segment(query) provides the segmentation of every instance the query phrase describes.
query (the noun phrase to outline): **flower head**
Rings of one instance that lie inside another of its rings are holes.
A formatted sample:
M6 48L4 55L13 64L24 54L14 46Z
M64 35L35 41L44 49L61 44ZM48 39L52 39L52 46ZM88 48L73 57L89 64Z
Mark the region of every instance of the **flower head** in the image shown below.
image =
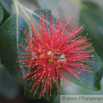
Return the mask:
M51 95L51 91L53 86L53 82L57 83L56 84L57 90L61 91L59 86L60 84L59 77L63 82L65 87L66 87L65 83L67 82L71 85L70 79L74 80L72 76L73 76L81 81L83 81L81 77L78 75L82 75L86 71L90 71L91 67L88 65L87 64L89 61L88 57L92 57L92 55L88 55L94 50L87 50L87 49L91 44L87 41L89 40L86 36L86 35L83 37L78 35L83 31L83 27L82 25L79 29L77 25L76 26L72 25L72 19L69 23L69 19L64 16L63 15L60 22L57 18L55 20L53 15L51 15L50 21L47 21L46 23L45 21L45 17L40 15L40 22L39 27L34 21L35 26L35 28L31 22L30 23L30 27L32 35L31 37L30 35L24 27L25 30L23 30L27 38L26 42L28 46L27 47L22 45L20 46L23 48L28 51L26 52L28 53L22 52L20 52L23 59L19 61L22 62L22 67L29 67L30 69L29 73L26 75L24 75L22 80L26 79L29 80L31 79L33 81L29 84L32 85L31 91L35 88L36 88L34 94L35 95L38 89L40 84L42 84L41 93L40 92L40 97L45 94L46 91L50 91L50 95ZM48 25L47 22L48 22L50 24ZM48 20L47 16L46 19L47 20Z

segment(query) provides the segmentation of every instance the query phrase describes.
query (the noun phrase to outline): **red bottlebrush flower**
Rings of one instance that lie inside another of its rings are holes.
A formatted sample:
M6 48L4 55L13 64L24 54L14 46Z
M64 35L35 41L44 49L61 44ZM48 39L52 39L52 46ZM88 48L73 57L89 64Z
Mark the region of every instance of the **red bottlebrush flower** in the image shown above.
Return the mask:
M87 39L86 35L83 37L78 35L83 31L83 27L82 25L79 29L77 25L76 26L72 25L72 19L69 23L65 16L62 16L62 18L60 22L56 17L56 21L54 21L54 16L50 16L50 21L48 21L47 15L46 18L47 22L45 22L45 18L44 16L40 16L40 22L39 27L34 21L35 27L34 27L32 23L30 23L30 27L32 35L32 38L30 35L25 28L25 26L23 32L24 32L27 38L26 42L28 46L27 47L22 45L20 46L23 48L28 51L26 52L28 53L22 52L20 52L23 59L18 62L22 62L22 67L27 67L31 68L29 70L30 72L26 75L24 75L22 80L26 79L29 80L31 79L33 81L29 84L32 85L31 91L35 88L36 88L34 94L35 95L38 89L40 84L42 84L41 93L40 92L40 97L45 94L46 91L50 91L50 96L53 85L53 81L54 82L56 83L56 87L58 91L61 91L59 85L60 83L58 79L60 78L63 82L65 87L66 87L65 83L67 82L71 85L70 79L72 79L74 81L72 77L73 76L80 80L81 81L83 81L81 77L78 75L83 75L86 71L90 71L91 67L86 63L90 62L88 58L91 57L92 57L92 55L88 55L94 50L87 50L87 49L91 44L87 41L90 39ZM45 23L49 22L50 25L50 26Z

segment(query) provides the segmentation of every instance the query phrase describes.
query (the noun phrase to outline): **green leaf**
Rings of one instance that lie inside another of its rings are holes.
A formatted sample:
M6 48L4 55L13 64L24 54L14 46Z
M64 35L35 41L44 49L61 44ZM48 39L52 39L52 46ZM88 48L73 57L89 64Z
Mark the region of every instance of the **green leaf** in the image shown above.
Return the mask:
M0 55L1 61L4 66L9 72L11 75L17 79L19 79L19 77L21 77L26 74L27 74L26 69L28 68L26 68L21 67L20 69L20 67L21 63L17 62L15 62L20 60L22 59L17 57L21 54L17 53L20 51L21 52L26 52L26 50L25 50L19 46L21 44L25 46L27 45L25 41L26 38L24 34L21 29L22 27L23 29L23 25L24 25L29 34L30 34L28 25L21 16L17 17L19 18L17 21L16 14L14 14L4 22L0 28L0 46L1 50L0 51ZM31 93L27 91L30 91L31 88L30 87L28 81L24 80L23 83L24 86L24 90L25 94L30 96L31 94ZM18 22L18 27L17 25ZM6 29L3 29L4 28ZM33 98L33 95L32 96Z
M101 58L103 61L103 51L102 53L103 49L103 8L99 7L97 4L90 1L85 1L83 3L89 8L85 9L81 9L80 15L79 22L80 25L84 25L85 27L84 32L81 34L83 35L87 33L88 33L88 37L91 38L91 42L92 42L94 47L98 54Z
M53 19L50 19L54 17L54 25L56 22L56 17L55 19L54 15L50 14L53 12L51 10L45 9L37 9L33 11L35 12L32 14L32 15L37 24L39 24L39 26L41 26L40 22L40 18L39 15L42 14L44 16L46 27L48 26L48 30L50 27L50 21L53 22L51 20ZM52 25L52 24L51 23L51 25Z
M52 93L50 97L49 94L46 94L44 97L45 99L51 103L52 103L58 98L59 94L59 92L57 92L57 90L56 83L53 83L53 87L51 93ZM59 81L60 81L60 80L59 79Z
M12 13L11 6L12 2L13 4L12 0L0 0L1 3L6 10L11 14Z
M80 77L84 79L84 80L81 81L74 77L71 78L73 78L75 82L74 83L85 88L96 91L101 89L100 83L102 76L103 67L103 63L101 59L96 52L97 51L94 51L90 54L95 56L88 59L91 59L88 61L95 61L93 63L91 62L88 63L88 65L91 65L89 66L93 68L90 73L90 71L85 72L84 75L79 75ZM88 49L93 50L93 47L92 46Z
M70 94L75 95L75 94L78 95L89 95L89 92L92 96L93 92L95 94L101 94L102 92L102 90L97 92L97 90L100 90L101 88L100 84L102 76L102 71L103 71L102 67L103 68L102 64L103 64L101 59L100 58L97 54L95 50L92 54L93 55L95 56L89 59L92 61L95 61L95 63L88 63L92 68L93 66L93 70L95 73L90 72L86 72L84 76L81 76L81 78L84 78L84 83L79 81L78 79L74 78L73 79L75 80L75 84L72 83L73 88L71 87L70 87L66 89L65 90L64 85L62 81L61 80L61 84L60 88L61 87L62 95L72 95ZM59 97L52 103L59 103L60 101L60 96L61 94L59 94ZM88 49L92 50L93 49L92 45L91 48ZM78 85L75 85L76 84ZM91 91L92 90L94 91Z
M23 26L23 24L28 31L28 26L27 24L21 16L19 16L19 24L17 20L16 22L16 14L14 14L4 22L0 28L0 55L1 61L4 66L9 72L12 75L16 78L17 78L17 79L23 75L24 75L25 71L25 69L24 68L20 68L20 66L18 62L15 61L19 61L18 56L19 49L20 51L23 49L19 48L20 49L16 48L19 47L17 46L21 44L25 45L25 38L26 38L24 34L21 29ZM16 24L16 23L18 23L18 28ZM17 31L18 29L18 33L17 35Z
M30 91L32 87L32 85L29 86L30 82L30 80L28 81L25 80L24 86L24 90L25 92L24 93L27 98L30 99L34 100L35 99L39 99L42 86L42 82L40 85L37 91L35 96L33 98L34 93L36 89L35 87L31 93ZM56 85L57 84L53 83L53 87L51 93L51 97L50 95L50 91L49 93L45 93L44 97L40 97L43 98L50 102L51 103L58 97L58 93L57 90Z
M1 94L10 99L16 97L18 95L19 91L19 86L20 84L9 74L3 66L0 66L0 93L3 93Z
M32 90L32 85L28 85L32 82L29 80L30 81L25 80L24 85L24 93L27 98L30 99L34 100L35 99L39 99L41 91L42 85L42 83L40 84L38 89L35 95L36 96L33 96L36 89L36 86L30 93L31 88ZM50 95L50 91L49 93L45 93L44 97L40 97L43 98L50 102L51 103L58 97L58 93L57 90L56 85L57 84L53 83L53 87L51 93L51 97Z
M12 0L0 0L0 5L1 3L4 13L4 17L2 23L8 18L10 17L12 12L11 8Z
M59 6L60 2L60 0L36 0L40 6L41 8L46 9L54 10L55 9Z
M30 80L28 81L25 80L24 87L24 93L27 98L30 99L34 100L35 99L39 99L41 90L41 84L39 87L37 91L35 96L33 98L34 93L36 88L33 89L31 93L30 90L32 89L32 85L29 86L29 85L31 81Z
M8 13L8 12L2 5L2 8L4 12L4 17L1 24L9 17L10 17L10 13Z
M18 79L18 78L23 76L23 75L27 74L26 69L28 68L20 68L19 63L15 61L19 61L20 58L18 59L18 43L23 45L26 46L25 38L26 38L24 34L21 30L21 29L23 26L23 24L28 31L28 27L29 28L27 24L20 15L18 21L16 21L16 14L15 14L13 15L4 22L0 28L0 49L1 47L0 53L1 61L4 66L9 72L12 75L16 78ZM40 86L38 91L37 92L35 97L33 97L33 96L35 89L30 93L30 91L32 87L32 86L33 85L29 86L30 81L24 80L23 83L24 87L24 91L27 98L32 99L39 99L40 94L41 90L41 86ZM48 96L48 98L46 95L47 100L52 101L53 101L53 98L55 98L57 94L56 89L56 87L54 87L53 91L52 89L52 94L53 96L52 97ZM20 47L19 46L19 51L21 52L25 52L27 51ZM18 28L18 34L20 35L17 35L17 27L16 23L19 21ZM4 28L6 29L3 29Z
M40 27L40 19L39 16L40 14L43 14L45 18L45 24L49 26L50 25L50 17L51 17L51 13L52 11L47 9L36 9L36 10L34 10L34 14L31 15L32 15L37 24L38 23ZM54 17L54 22L56 21ZM48 18L48 21L47 21ZM46 13L46 12L48 12ZM46 16L47 15L47 16ZM47 18L46 17L47 17Z
M2 22L4 15L3 9L2 8L0 4L0 24Z

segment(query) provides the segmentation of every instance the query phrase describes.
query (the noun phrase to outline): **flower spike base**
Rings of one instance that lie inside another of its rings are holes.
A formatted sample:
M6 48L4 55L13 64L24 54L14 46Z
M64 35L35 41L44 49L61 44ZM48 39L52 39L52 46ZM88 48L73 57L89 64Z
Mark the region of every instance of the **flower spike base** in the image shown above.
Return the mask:
M60 83L59 79L61 79L62 80L65 87L66 89L66 84L70 83L68 84L71 86L72 86L70 80L74 81L75 82L73 78L74 77L78 79L83 82L83 78L80 77L80 75L85 75L86 70L87 71L91 71L91 67L86 63L90 62L89 59L90 57L91 59L92 55L88 55L94 50L86 50L92 45L87 41L89 40L86 36L86 35L83 37L78 35L83 31L83 27L82 25L79 29L77 25L76 26L72 25L72 21L70 21L68 17L67 19L63 14L60 22L57 18L57 16L55 20L54 15L52 15L50 16L50 20L49 22L47 15L45 18L41 13L39 16L40 20L40 24L38 25L35 21L34 24L30 21L29 23L32 36L28 33L25 27L22 29L24 33L27 38L26 42L28 46L20 45L23 48L28 52L20 52L22 60L18 61L22 63L21 67L29 67L29 73L20 78L23 80L26 79L31 81L30 85L32 85L32 87L30 93L35 87L34 97L40 85L41 84L42 84L40 96L44 96L45 92L50 92L50 95L52 95L51 92L53 87L53 83L57 83L56 84L57 91L60 91L61 93L60 87ZM46 19L47 21L44 20ZM35 24L35 28L34 26Z

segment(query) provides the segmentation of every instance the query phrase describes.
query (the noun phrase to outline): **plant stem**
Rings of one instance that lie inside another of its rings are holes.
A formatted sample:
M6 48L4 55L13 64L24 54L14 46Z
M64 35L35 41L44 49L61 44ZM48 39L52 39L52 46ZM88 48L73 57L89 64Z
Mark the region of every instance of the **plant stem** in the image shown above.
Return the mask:
M29 22L30 20L30 19L28 15L27 14L24 9L19 2L18 0L17 3L21 9L28 20Z

